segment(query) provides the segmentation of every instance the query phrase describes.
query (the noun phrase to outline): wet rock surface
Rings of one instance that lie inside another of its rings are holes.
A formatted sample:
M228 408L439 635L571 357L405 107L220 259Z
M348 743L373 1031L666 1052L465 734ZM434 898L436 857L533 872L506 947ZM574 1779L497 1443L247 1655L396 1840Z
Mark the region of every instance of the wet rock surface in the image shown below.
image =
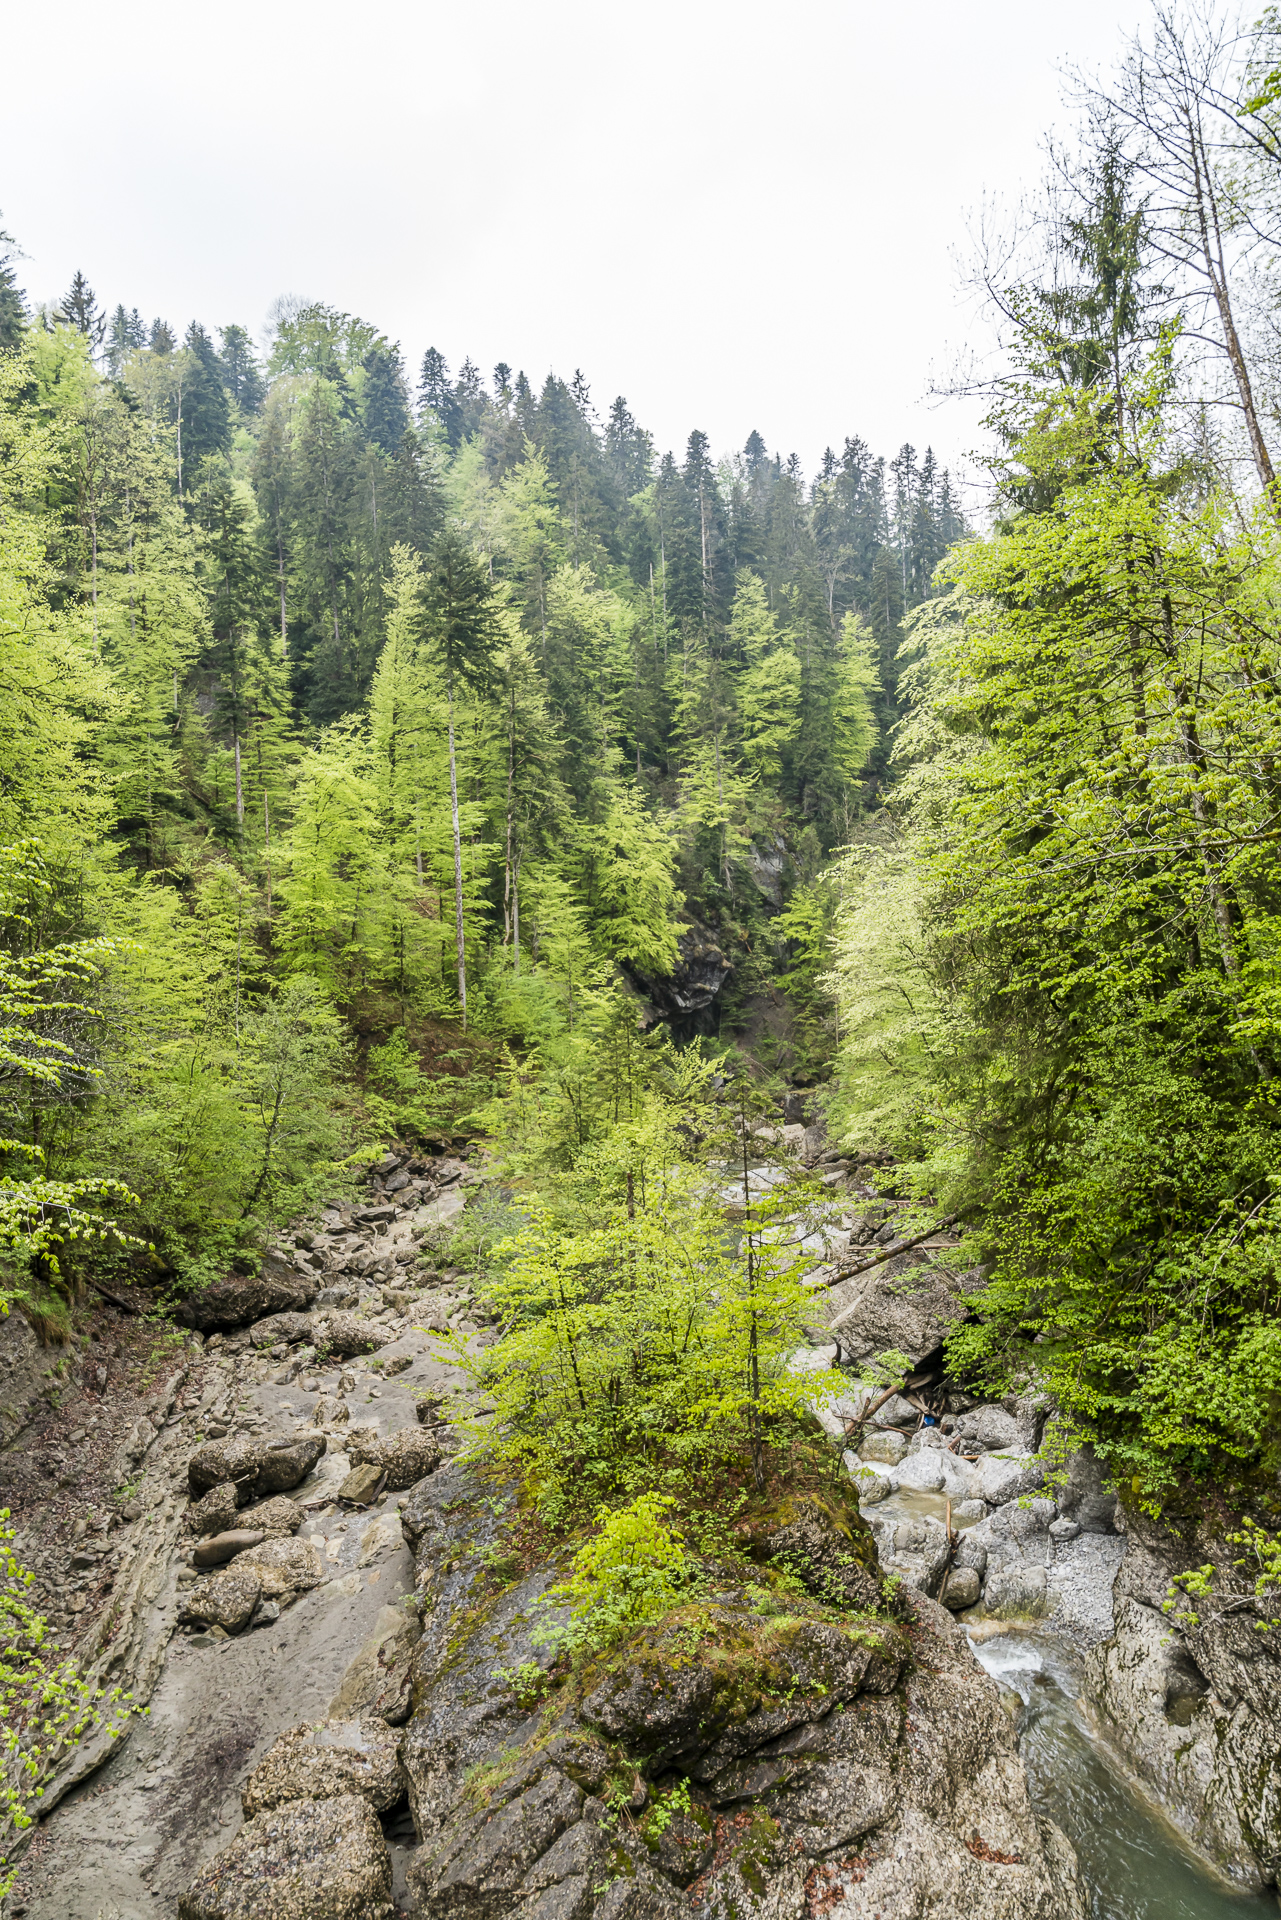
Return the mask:
M1115 1631L1089 1655L1087 1680L1102 1726L1141 1780L1154 1790L1179 1827L1222 1869L1244 1886L1271 1887L1281 1876L1281 1629L1270 1625L1272 1610L1252 1597L1253 1582L1234 1569L1241 1552L1203 1519L1164 1523L1127 1511L1125 1553L1117 1579ZM1174 1576L1205 1566L1212 1568L1212 1593L1167 1613L1165 1605Z

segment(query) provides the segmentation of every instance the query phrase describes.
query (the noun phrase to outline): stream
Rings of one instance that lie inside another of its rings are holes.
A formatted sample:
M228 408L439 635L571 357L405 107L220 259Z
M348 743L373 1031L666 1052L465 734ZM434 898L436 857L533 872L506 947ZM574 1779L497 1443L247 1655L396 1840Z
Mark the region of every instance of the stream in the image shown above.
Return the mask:
M1079 1683L1066 1654L1050 1635L1012 1632L973 1646L976 1657L1002 1688L1018 1693L1023 1701L1021 1747L1037 1812L1053 1818L1067 1834L1078 1854L1090 1920L1251 1920L1278 1913L1273 1897L1235 1892L1205 1869L1157 1807L1133 1787L1090 1728L1078 1704Z
M1237 1891L1206 1868L1158 1806L1138 1789L1094 1731L1080 1700L1081 1684L1069 1644L1051 1632L1038 1629L1014 1629L970 1642L976 1659L1004 1691L1017 1694L1023 1703L1020 1745L1036 1810L1061 1826L1077 1851L1090 1920L1258 1920L1278 1914L1274 1897ZM876 1509L885 1516L944 1518L946 1503L941 1495L899 1490Z

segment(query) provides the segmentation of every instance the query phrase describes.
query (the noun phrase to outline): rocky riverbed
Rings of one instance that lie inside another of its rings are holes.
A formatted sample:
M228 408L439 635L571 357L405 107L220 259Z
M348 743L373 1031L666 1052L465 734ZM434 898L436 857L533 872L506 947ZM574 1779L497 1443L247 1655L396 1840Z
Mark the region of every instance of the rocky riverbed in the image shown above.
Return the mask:
M95 1677L150 1705L113 1748L102 1733L59 1761L4 1919L343 1920L347 1914L566 1920L689 1913L907 1920L931 1911L1004 1920L1070 1920L1086 1911L1070 1844L1032 1804L1019 1751L1019 1704L978 1667L965 1634L1056 1633L1093 1674L1101 1728L1204 1849L1249 1886L1275 1872L1265 1667L1253 1692L1234 1685L1236 1643L1156 1640L1155 1572L1088 1457L1050 1489L1038 1451L1047 1410L1032 1400L985 1407L949 1389L936 1354L970 1284L950 1267L946 1235L845 1281L839 1269L894 1241L894 1218L811 1130L772 1141L826 1164L827 1208L805 1226L817 1261L812 1355L831 1358L830 1320L847 1358L898 1346L921 1377L865 1420L866 1390L815 1405L849 1472L851 1533L820 1508L785 1515L752 1546L761 1574L709 1570L696 1616L620 1649L593 1672L547 1686L541 1596L556 1574L552 1560L512 1572L508 1497L453 1466L452 1397L463 1383L440 1336L485 1342L465 1275L439 1265L433 1246L478 1174L460 1161L388 1155L362 1205L336 1202L274 1252L260 1273L210 1290L172 1336L104 1302L87 1349L51 1379L51 1356L16 1318L0 1330L7 1442L0 1468L44 1607ZM779 1606L769 1586L776 1563L800 1575L806 1597ZM1184 1769L1163 1727L1191 1728L1196 1763Z

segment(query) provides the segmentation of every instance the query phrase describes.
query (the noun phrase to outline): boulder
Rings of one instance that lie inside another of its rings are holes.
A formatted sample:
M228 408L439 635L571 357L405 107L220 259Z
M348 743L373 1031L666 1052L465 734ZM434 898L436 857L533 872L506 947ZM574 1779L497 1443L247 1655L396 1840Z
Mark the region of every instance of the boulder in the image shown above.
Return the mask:
M191 1458L188 1465L188 1485L194 1497L212 1487L234 1482L241 1502L266 1494L283 1492L296 1485L310 1473L325 1450L327 1443L322 1433L306 1432L295 1436L275 1437L244 1437L205 1443Z
M371 1353L381 1344L381 1336L368 1322L353 1314L330 1310L317 1318L316 1333L317 1345L326 1347L330 1352L344 1358Z
M897 1255L884 1264L844 1280L831 1290L830 1332L839 1337L842 1350L856 1361L893 1350L905 1353L915 1364L936 1350L967 1311L966 1296L983 1283L976 1269L956 1276L931 1263L919 1248Z
M225 1564L249 1548L260 1545L265 1535L258 1529L234 1529L223 1532L203 1541L194 1549L193 1562L198 1569L206 1569Z
M227 1848L205 1863L178 1905L179 1920L393 1920L391 1861L379 1822L366 1799L354 1793L319 1800L293 1800L246 1822Z
M1045 1470L1037 1456L994 1452L986 1455L971 1468L971 1492L993 1506L999 1506L1032 1492L1043 1483Z
M937 1585L949 1555L947 1535L941 1521L929 1516L914 1516L905 1520L873 1513L870 1524L875 1532L883 1572L895 1574L908 1586L922 1593L932 1593Z
M246 1550L237 1563L259 1578L263 1598L287 1601L299 1593L321 1585L327 1576L318 1550L307 1542L285 1536L276 1536Z
M923 1492L939 1491L943 1488L945 1476L944 1464L938 1449L925 1449L904 1458L895 1471L900 1487Z
M403 1429L384 1440L371 1430L356 1429L350 1436L349 1449L352 1459L370 1467L375 1467L385 1476L388 1491L403 1491L415 1485L440 1464L440 1447L431 1433L416 1426Z
M298 1344L312 1339L316 1331L316 1320L310 1313L296 1312L275 1313L255 1323L249 1330L252 1345L258 1348L271 1346L279 1342Z
M260 1274L252 1276L232 1275L187 1298L174 1313L179 1324L203 1333L230 1331L278 1313L302 1311L311 1304L317 1290L317 1276L301 1273L278 1257L267 1256Z
M1024 1563L1012 1565L989 1573L984 1591L985 1611L993 1617L1011 1619L1043 1617L1047 1609L1047 1575L1044 1567Z
M398 1760L398 1741L384 1719L370 1716L343 1720L330 1719L320 1727L300 1726L282 1734L241 1788L241 1802L247 1820L292 1801L329 1799L348 1794L359 1794L375 1813L387 1811L403 1797L405 1787Z
M234 1484L241 1504L251 1497L265 1443L257 1438L243 1436L205 1442L188 1462L188 1482L191 1495L196 1498L213 1488Z
M860 1509L878 1504L889 1497L895 1489L896 1481L890 1470L878 1472L871 1466L860 1461L857 1456L847 1452L843 1458L855 1488L856 1495Z
M422 1633L416 1615L402 1608L383 1607L379 1615L373 1632L349 1667L328 1711L331 1718L344 1719L375 1712L391 1725L400 1725L408 1718L412 1704L412 1655Z
M257 1502L245 1510L241 1516L242 1523L259 1529L265 1534L293 1534L297 1532L304 1518L304 1509L285 1495L279 1494Z
M262 1579L258 1572L241 1561L190 1588L183 1597L178 1617L182 1624L220 1625L228 1634L238 1633L247 1625L262 1595Z
M764 1544L770 1558L785 1564L815 1597L829 1604L859 1610L875 1608L881 1600L875 1541L866 1523L861 1521L846 1535L817 1501L802 1501L794 1518L768 1535Z
M187 1511L184 1523L188 1531L198 1536L223 1531L234 1523L238 1509L238 1491L234 1482L229 1480L215 1485Z
M992 1450L999 1449L1011 1450L1019 1446L1021 1435L1020 1423L1014 1415L1001 1406L990 1405L978 1407L957 1417L955 1430L976 1449Z
M941 1597L943 1604L953 1612L975 1605L980 1597L981 1585L979 1573L976 1569L955 1567L948 1572Z
M1057 1504L1061 1515L1076 1522L1082 1532L1109 1534L1116 1532L1117 1495L1105 1482L1104 1471L1092 1448L1087 1446L1069 1457L1066 1481L1059 1491Z
M269 1442L259 1468L255 1491L259 1495L282 1493L297 1485L310 1474L325 1451L327 1443L323 1434L308 1432L292 1438L278 1439Z
M906 1436L897 1432L873 1432L868 1432L861 1445L859 1450L863 1460L895 1465L905 1457L909 1444Z
M346 1476L337 1490L337 1498L355 1506L368 1505L375 1497L383 1482L383 1470L380 1464L366 1463L355 1468Z

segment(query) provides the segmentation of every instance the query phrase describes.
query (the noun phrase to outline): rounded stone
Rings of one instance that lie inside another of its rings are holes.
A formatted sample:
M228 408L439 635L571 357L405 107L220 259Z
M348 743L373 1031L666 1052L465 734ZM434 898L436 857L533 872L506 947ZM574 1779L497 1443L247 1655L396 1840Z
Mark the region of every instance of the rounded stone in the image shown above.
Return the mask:
M263 1531L256 1529L233 1529L218 1534L199 1543L194 1550L193 1561L197 1568L207 1568L221 1565L231 1560L248 1548L258 1545L264 1538Z
M971 1568L953 1568L948 1574L942 1597L943 1604L952 1611L959 1611L974 1605L980 1597L981 1585L978 1572Z

